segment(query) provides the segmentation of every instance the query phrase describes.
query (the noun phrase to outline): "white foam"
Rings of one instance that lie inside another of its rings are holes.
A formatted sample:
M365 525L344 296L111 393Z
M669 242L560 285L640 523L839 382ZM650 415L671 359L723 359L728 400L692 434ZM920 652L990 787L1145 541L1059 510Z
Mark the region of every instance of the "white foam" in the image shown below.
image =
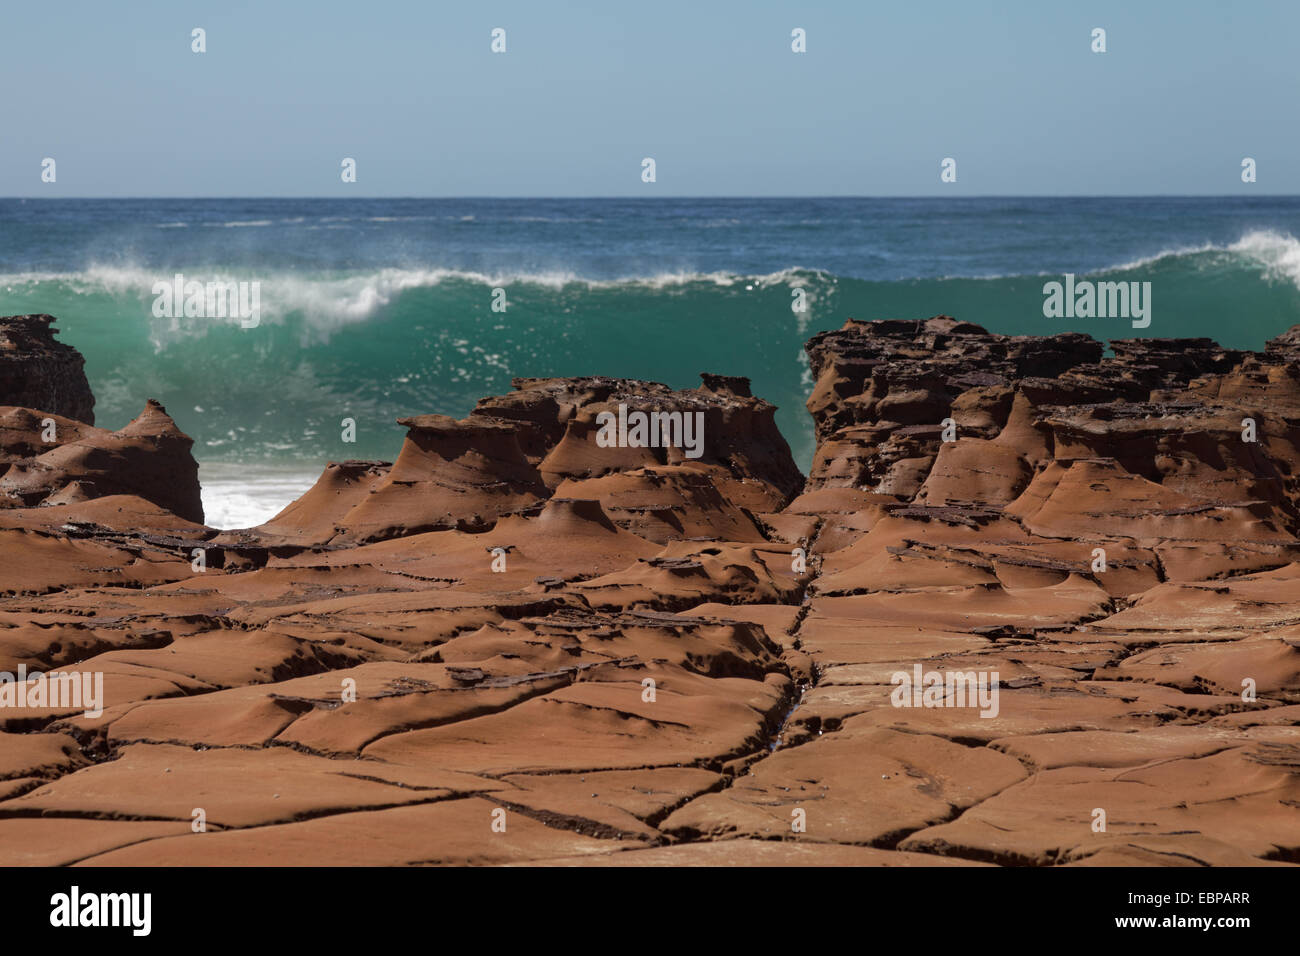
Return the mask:
M300 497L314 485L324 466L312 473L307 466L209 462L201 464L199 477L206 524L210 527L226 530L254 527L264 523Z
M1261 276L1269 281L1288 281L1300 289L1300 240L1289 234L1270 229L1248 231L1238 240L1225 246L1209 243L1165 249L1149 256L1141 257L1098 272L1116 272L1140 269L1168 259L1214 254L1220 257L1228 256L1249 261L1253 265L1261 266Z
M1161 250L1151 255L1145 256L1101 269L1095 270L1086 274L1096 274L1134 270L1146 267L1167 259L1176 258L1218 251L1224 251L1225 247L1217 247L1210 243L1206 243L1198 246L1183 246Z
M834 278L825 272L795 267L764 275L740 275L723 272L701 273L687 271L610 279L587 279L568 271L493 273L445 268L387 268L354 274L318 276L302 273L275 273L268 275L229 270L181 269L167 272L132 266L93 265L79 273L23 273L0 276L0 287L55 282L65 283L79 294L106 293L117 296L136 295L144 305L152 300L155 282L171 283L177 270L189 283L259 281L262 321L275 321L293 312L303 312L313 333L326 335L344 326L366 320L406 290L439 285L454 280L479 284L489 288L531 285L558 291L574 285L590 289L642 288L654 291L697 283L711 283L719 287L750 286L766 288L782 284L794 285Z
M1251 231L1227 248L1230 252L1250 258L1264 267L1264 277L1274 281L1288 281L1300 289L1300 240L1293 236L1272 230Z
M1200 256L1211 256L1221 263L1226 260L1245 261L1251 265L1262 266L1261 277L1271 281L1286 281L1300 288L1300 239L1274 230L1253 230L1246 233L1238 240L1225 246L1208 243L1167 248L1152 254L1095 270L1079 270L1078 275L1100 275L1144 269L1167 260ZM1030 276L1060 276L1060 271L1039 271L1034 273L967 275L943 275L942 280L970 279L987 281Z

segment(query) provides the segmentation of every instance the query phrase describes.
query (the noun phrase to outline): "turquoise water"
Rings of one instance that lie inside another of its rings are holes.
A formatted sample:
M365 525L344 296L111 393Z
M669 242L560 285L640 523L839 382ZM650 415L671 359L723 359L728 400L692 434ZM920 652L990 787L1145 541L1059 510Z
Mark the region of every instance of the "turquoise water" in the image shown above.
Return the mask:
M403 430L393 420L411 413L466 414L478 397L508 391L511 376L606 374L695 386L701 371L748 375L756 393L779 406L778 421L803 468L812 459L812 432L803 404L810 384L801 346L813 332L841 325L844 318L921 317L943 312L1008 334L1085 331L1099 338L1209 336L1234 347L1255 348L1300 320L1300 198L780 200L0 200L0 314L41 311L58 315L62 338L85 354L100 426L118 428L156 397L196 441L195 454L210 472L315 476L326 459L395 456ZM1152 283L1152 325L1136 331L1126 319L1046 319L1042 285L1065 274ZM245 330L236 319L155 318L153 286L180 271L188 280L258 281L261 324ZM343 418L357 420L355 445L341 441ZM791 311L795 288L806 290L807 312ZM507 311L493 312L493 288L505 289Z

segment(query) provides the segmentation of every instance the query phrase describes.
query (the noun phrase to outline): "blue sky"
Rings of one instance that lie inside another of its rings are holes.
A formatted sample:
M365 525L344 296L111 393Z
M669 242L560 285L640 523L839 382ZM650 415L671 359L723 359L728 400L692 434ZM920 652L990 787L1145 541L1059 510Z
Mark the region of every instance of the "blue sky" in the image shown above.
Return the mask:
M1232 4L1217 2L740 2L733 0L446 2L419 0L207 2L74 0L57 4L8 3L0 30L0 196L456 196L1067 195L1300 193L1300 125L1296 121L1300 4L1287 0ZM1242 184L1239 164L1248 155L1258 162L1258 183ZM507 53L488 50L493 27L507 29ZM358 160L358 182L340 181L342 157ZM957 183L940 183L942 158L957 159ZM808 53L791 53L790 30L806 29ZM190 30L207 30L207 53L190 52ZM57 160L57 183L40 182L41 159ZM1092 28L1107 29L1107 53L1090 51ZM641 159L656 158L657 183L641 182Z

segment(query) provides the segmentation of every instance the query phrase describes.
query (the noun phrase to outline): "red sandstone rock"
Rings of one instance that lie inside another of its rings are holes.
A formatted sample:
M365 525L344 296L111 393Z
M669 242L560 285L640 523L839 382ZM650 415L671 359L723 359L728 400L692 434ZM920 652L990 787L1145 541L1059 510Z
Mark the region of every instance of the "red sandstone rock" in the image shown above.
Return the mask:
M28 409L0 407L0 439L4 446L0 458L0 508L22 508L40 505L61 505L114 495L136 495L190 522L203 522L197 464L191 454L192 440L178 429L162 405L150 398L143 412L120 431L111 432L52 415L40 415Z
M1200 339L1114 342L1112 358L1088 336L1007 337L941 318L849 324L809 342L818 451L805 484L763 403L742 379L705 375L698 390L616 379L517 379L510 394L484 399L466 419L415 415L396 461L331 463L314 488L262 527L222 533L203 527L189 444L156 404L120 433L103 432L52 409L0 408L0 670L70 668L104 674L102 715L65 702L0 711L0 862L136 865L514 863L581 865L1282 864L1300 861L1300 542L1300 327L1250 355ZM602 447L597 417L620 406L704 416L699 458L676 448ZM998 674L996 716L945 686L932 706L898 706L896 674ZM56 422L57 448L41 440L45 417Z

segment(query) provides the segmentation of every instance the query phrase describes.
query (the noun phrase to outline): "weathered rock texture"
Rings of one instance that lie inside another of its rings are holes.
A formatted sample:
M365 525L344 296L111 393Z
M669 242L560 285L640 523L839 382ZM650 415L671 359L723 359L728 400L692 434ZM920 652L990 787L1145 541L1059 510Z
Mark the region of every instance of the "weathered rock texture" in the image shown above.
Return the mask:
M161 404L150 398L140 416L115 433L59 416L39 413L23 408L0 406L0 509L71 503L119 495L134 495L190 521L202 523L203 517L197 464L191 454L192 440L180 431Z
M94 398L84 372L84 360L79 351L54 339L53 315L31 315L0 317L0 405L18 406L54 413L88 424L94 424Z
M77 707L0 709L0 862L112 864L361 864L452 863L933 865L1024 864L1280 864L1300 862L1300 470L1300 328L1255 356L1196 341L1115 342L1113 359L1085 335L1011 339L944 319L849 324L810 342L819 451L806 487L771 416L744 381L708 375L695 391L616 379L519 379L510 395L485 399L465 420L416 415L396 461L332 463L312 491L261 528L217 533L140 491L46 497L0 514L0 668L72 668L105 674L104 714L94 719ZM595 416L618 406L704 413L704 453L598 446ZM891 677L919 666L926 672L998 672L997 716L966 706L894 707ZM19 426L7 442L32 461L30 436ZM195 808L205 811L206 833L191 831Z

